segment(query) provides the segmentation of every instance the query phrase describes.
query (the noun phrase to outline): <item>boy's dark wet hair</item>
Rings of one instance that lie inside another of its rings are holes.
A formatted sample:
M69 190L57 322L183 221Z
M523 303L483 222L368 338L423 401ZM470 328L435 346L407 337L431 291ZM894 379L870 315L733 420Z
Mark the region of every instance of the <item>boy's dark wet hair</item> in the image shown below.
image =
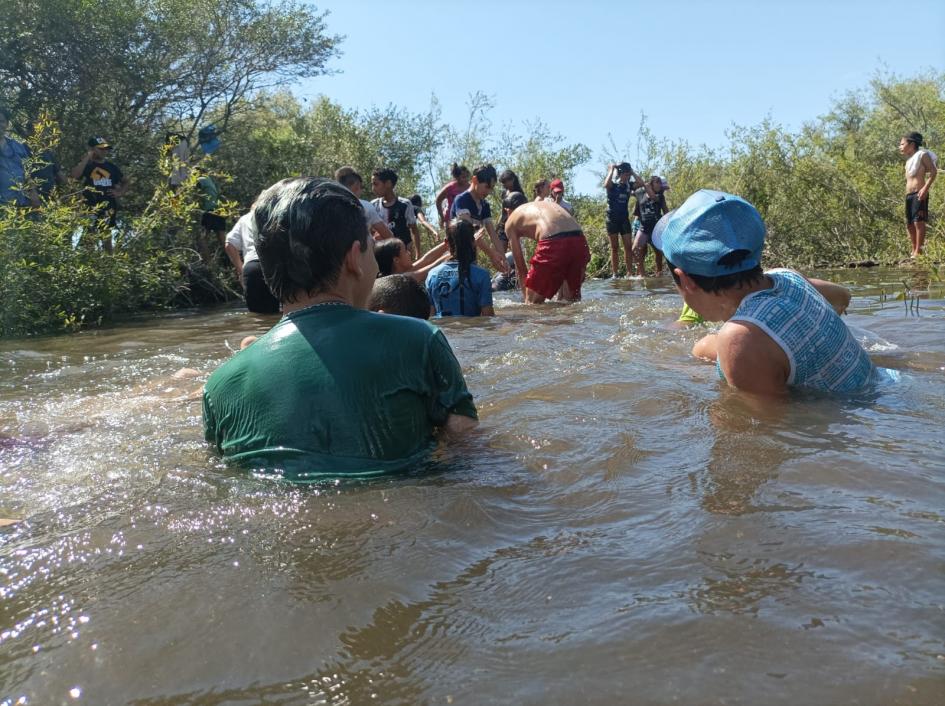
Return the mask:
M476 178L479 183L485 183L494 184L497 179L497 173L494 167L490 164L481 165L472 171L472 176Z
M314 294L333 286L337 281L343 261L353 243L359 242L362 252L368 247L368 233L361 204L351 191L332 180L310 177L300 177L279 181L261 193L253 207L257 230L256 247L265 280L276 299L283 303L295 302L299 292Z
M379 269L379 277L394 274L393 269L395 259L400 256L401 250L404 246L403 242L398 238L390 238L376 244L374 253Z
M422 197L418 194L414 194L408 198L410 202L417 210L422 210Z
M350 188L353 184L363 183L362 177L357 173L353 167L348 166L344 166L335 171L334 178L337 181L347 188Z
M512 212L520 206L528 202L528 200L524 193L517 191L513 191L505 196L503 199L502 204L503 209L508 209Z
M464 174L469 173L469 169L464 165L460 165L456 163L452 163L451 173L452 179L458 179Z
M12 116L10 110L4 106L0 106L0 114L8 123L12 121Z
M702 290L708 293L716 293L730 289L737 289L755 284L764 277L763 268L759 265L753 268L732 274L713 276L708 276L686 273ZM720 258L717 264L730 267L734 267L751 255L751 251L739 249L731 252ZM680 280L675 271L676 267L671 262L667 262L671 274L676 284L680 285Z
M398 175L394 170L387 168L379 168L374 170L372 176L382 182L391 182L392 186L396 186L398 179Z
M902 138L909 142L913 143L917 149L923 145L924 139L922 133L912 131L904 134Z
M430 302L426 289L410 275L402 274L394 274L378 278L375 282L368 303L368 308L372 311L382 311L387 314L394 314L422 319L429 319L430 313Z

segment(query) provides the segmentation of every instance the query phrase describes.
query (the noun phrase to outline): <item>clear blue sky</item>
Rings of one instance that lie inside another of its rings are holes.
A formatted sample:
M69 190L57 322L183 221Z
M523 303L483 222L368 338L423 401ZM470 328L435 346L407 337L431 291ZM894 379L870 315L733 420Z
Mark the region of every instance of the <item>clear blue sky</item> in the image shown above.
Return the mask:
M485 0L450 3L440 1L382 2L375 0L328 0L312 4L329 12L328 31L345 36L342 56L331 63L341 73L308 81L294 88L300 96L326 95L348 109L395 104L416 112L426 111L435 93L446 121L458 125L466 123L468 94L482 90L496 102L490 115L495 128L509 123L521 132L525 121L539 118L569 142L582 142L593 150L594 160L580 169L569 191L593 192L601 179L609 133L619 148L633 143L642 111L656 136L715 146L725 144L725 131L733 124L754 125L768 116L790 129L829 110L832 99L866 85L878 69L911 76L928 69L945 70L945 1L892 2L875 0L718 0L667 0L645 3L634 0L603 0L523 2Z

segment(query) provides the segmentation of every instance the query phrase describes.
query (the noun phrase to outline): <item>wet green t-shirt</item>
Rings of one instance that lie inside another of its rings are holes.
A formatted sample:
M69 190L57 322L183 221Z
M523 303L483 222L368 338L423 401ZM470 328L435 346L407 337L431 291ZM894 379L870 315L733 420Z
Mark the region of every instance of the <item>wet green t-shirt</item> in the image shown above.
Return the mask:
M248 467L278 470L293 480L316 480L328 477L370 476L401 470L419 460L431 446L433 428L443 424L451 413L477 419L477 412L458 363L444 335L427 321L360 310L345 305L329 304L290 313L260 339L219 367L209 378L203 393L204 436L229 460Z

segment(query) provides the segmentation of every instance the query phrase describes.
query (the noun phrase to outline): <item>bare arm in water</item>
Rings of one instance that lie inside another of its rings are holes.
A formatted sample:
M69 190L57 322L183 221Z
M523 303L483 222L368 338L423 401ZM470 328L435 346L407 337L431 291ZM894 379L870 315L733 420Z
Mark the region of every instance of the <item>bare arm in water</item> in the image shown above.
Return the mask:
M846 287L824 280L813 278L806 278L825 299L839 316L845 313L851 300L851 293ZM692 356L714 362L717 358L718 334L714 333L705 336L694 344L692 351Z

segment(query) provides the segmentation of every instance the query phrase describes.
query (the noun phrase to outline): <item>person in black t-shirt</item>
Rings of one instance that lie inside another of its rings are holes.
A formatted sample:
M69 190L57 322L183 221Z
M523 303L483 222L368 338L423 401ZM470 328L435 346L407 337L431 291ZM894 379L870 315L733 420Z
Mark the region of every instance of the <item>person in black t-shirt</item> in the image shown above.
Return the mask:
M645 276L645 261L648 245L654 248L656 269L656 276L661 276L663 269L663 260L662 253L652 245L651 237L654 228L661 217L669 211L666 201L664 192L669 190L669 184L665 179L657 175L652 175L648 183L650 191L640 188L633 192L637 202L633 213L640 222L640 227L634 235L633 246L633 256L639 276Z
M406 199L397 195L395 189L399 177L393 169L379 168L372 173L372 189L377 198L372 201L378 213L387 224L393 235L403 241L411 251L413 259L419 259L422 252L417 225L416 211L412 203Z
M111 253L112 245L110 229L115 226L118 201L127 191L127 184L120 168L107 159L111 146L104 137L91 137L88 142L89 150L80 162L70 171L70 176L75 179L81 179L85 187L83 193L87 206L95 212L94 230L98 231L104 248Z

